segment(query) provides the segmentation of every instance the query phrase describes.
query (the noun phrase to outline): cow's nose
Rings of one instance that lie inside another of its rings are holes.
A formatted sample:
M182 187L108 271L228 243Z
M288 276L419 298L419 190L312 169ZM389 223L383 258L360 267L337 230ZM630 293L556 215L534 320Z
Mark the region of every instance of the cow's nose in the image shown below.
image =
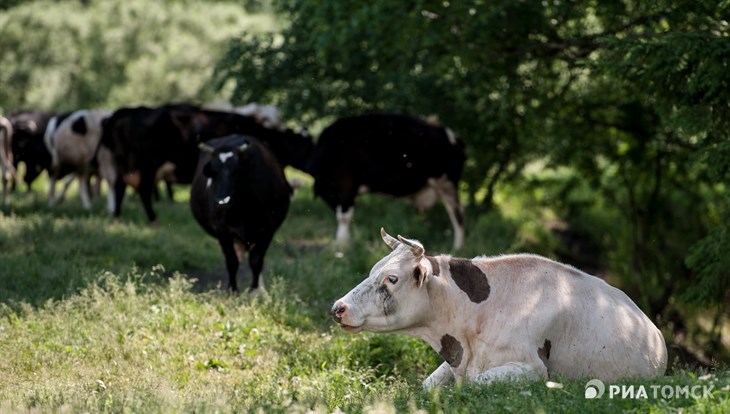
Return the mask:
M344 303L338 302L332 307L331 312L331 316L332 314L333 318L337 323L341 323L343 315L347 311L347 307Z

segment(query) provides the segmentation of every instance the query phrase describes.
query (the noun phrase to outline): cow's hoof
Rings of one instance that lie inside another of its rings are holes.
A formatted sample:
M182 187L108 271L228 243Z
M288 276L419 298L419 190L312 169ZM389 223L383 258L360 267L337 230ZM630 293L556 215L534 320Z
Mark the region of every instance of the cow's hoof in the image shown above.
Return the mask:
M260 286L256 288L249 288L247 292L247 295L251 298L258 298L265 299L269 297L269 295L265 288L262 286Z

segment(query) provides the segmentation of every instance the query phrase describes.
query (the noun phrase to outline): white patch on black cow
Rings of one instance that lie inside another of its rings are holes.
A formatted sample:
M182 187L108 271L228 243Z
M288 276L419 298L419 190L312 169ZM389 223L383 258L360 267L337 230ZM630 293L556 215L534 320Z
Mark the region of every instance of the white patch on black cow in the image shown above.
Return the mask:
M230 158L234 156L233 152L223 152L219 154L219 158L222 163L226 163L226 161Z
M207 179L206 186L208 189L212 184L212 180L213 182L212 178L208 177L210 178Z

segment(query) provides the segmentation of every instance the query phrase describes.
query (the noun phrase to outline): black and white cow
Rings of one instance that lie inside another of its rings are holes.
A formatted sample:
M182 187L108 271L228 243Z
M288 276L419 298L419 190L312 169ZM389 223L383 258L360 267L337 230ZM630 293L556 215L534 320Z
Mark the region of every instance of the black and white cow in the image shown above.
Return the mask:
M374 114L339 119L323 131L316 145L307 171L314 177L314 193L323 199L335 211L338 224L336 239L337 243L348 243L350 238L349 226L353 218L356 195L368 192L378 193L400 197L412 197L420 209L431 207L440 198L443 202L453 225L455 249L462 248L464 240L464 213L458 197L457 189L465 161L464 146L451 130L410 116L398 115Z
M111 212L114 206L112 187L116 179L116 171L114 167L111 152L105 147L98 150L102 134L102 121L110 116L110 111L97 109L89 110L84 109L55 117L49 122L44 138L46 146L51 154L52 162L49 171L49 205L53 206L62 201L72 179L77 176L79 180L79 193L83 206L88 211L91 207L89 185L91 175L98 175L108 183L109 187L107 207ZM67 178L60 194L56 196L56 181L63 177ZM95 156L97 160L96 165L92 166L92 161Z
M255 138L247 136L233 135L200 143L201 155L191 189L190 204L194 216L203 229L218 240L224 256L229 277L229 288L237 292L236 274L246 252L253 276L251 290L258 289L265 255L274 235L286 216L289 207L291 191L278 160L270 150Z
M381 237L393 251L374 265L368 277L333 305L331 313L345 331L399 332L423 339L444 358L445 362L424 381L425 389L446 384L456 378L486 383L508 379L545 379L555 375L571 378L583 377L611 381L634 377L654 377L664 375L667 359L667 349L661 332L627 295L600 279L563 264L536 255L520 254L468 259L455 258L448 255L427 256L422 243L399 236L394 239L381 228Z

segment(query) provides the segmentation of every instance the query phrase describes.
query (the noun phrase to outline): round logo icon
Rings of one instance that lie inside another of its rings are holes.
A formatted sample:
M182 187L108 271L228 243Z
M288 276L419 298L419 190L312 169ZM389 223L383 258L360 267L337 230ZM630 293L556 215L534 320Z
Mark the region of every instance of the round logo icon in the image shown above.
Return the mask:
M604 383L600 380L596 379L592 379L586 383L585 390L585 399L592 399L601 398L605 391L605 387Z

